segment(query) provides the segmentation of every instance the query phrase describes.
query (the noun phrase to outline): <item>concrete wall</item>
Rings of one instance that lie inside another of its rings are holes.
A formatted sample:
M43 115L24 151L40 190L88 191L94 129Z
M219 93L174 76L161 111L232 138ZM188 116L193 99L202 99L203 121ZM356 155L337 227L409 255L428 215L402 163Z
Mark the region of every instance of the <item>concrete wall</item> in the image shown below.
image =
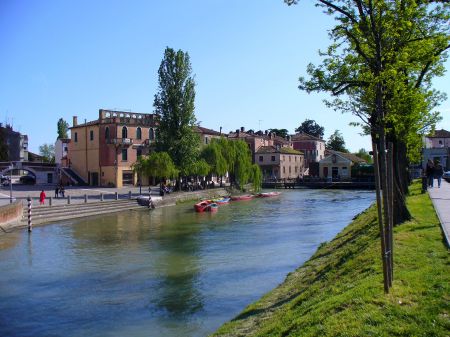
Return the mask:
M8 205L2 206L0 206L0 226L5 227L7 227L15 225L19 223L22 218L23 210L22 202L21 201L17 201L13 203Z

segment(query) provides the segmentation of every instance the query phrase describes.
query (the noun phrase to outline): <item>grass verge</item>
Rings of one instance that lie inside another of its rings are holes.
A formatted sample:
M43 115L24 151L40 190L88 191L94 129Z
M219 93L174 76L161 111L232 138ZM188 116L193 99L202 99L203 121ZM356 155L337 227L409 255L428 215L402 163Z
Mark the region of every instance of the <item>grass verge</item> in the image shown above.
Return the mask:
M362 213L331 242L321 245L309 261L288 276L282 284L255 303L250 305L237 317L220 328L213 336L409 336L449 336L450 327L449 312L450 287L449 256L444 243L438 220L428 194L420 194L420 185L413 184L407 202L414 219L394 228L394 282L389 295L383 293L380 240L375 207L371 207Z

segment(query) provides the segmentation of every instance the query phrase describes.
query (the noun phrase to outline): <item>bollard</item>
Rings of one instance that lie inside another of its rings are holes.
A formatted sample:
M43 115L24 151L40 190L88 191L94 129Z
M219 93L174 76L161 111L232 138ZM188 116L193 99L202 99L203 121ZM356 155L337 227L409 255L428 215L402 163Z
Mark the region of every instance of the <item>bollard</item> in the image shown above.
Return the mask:
M104 201L103 193L101 193L100 196L100 201Z
M84 196L84 203L87 203L88 199L88 197L86 193Z
M115 192L115 200L118 200L118 192Z
M128 196L129 199L133 198L132 197L132 193L133 192L129 191Z
M49 199L49 206L52 206L52 197L47 198Z
M32 201L31 197L28 196L27 198L28 204L28 232L31 232L32 230L32 218L31 213L32 205Z
M67 198L67 203L70 204L71 204L71 198L70 194Z

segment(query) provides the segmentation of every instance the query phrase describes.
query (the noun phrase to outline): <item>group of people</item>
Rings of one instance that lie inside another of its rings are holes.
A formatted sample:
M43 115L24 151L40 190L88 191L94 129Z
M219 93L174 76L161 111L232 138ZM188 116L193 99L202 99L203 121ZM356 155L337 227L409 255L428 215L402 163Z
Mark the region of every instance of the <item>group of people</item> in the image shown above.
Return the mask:
M428 186L432 188L434 184L434 179L437 178L438 182L438 186L440 189L441 185L441 182L444 171L442 166L438 160L435 164L430 158L427 163L425 172L426 174Z
M58 198L60 195L63 199L65 196L65 190L63 185L62 184L60 185L55 187L55 198Z

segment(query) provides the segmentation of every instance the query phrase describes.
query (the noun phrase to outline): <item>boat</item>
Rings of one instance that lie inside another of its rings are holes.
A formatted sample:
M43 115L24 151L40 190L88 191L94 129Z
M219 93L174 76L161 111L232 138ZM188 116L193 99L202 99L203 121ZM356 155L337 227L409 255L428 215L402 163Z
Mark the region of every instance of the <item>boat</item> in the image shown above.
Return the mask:
M238 201L251 200L253 197L253 195L241 195L237 196L234 196L230 197L232 201Z
M217 212L219 208L219 205L216 203L212 203L207 206L207 211L212 212Z
M207 211L208 206L211 204L211 201L207 200L204 200L194 205L194 208L196 212L202 212Z
M213 202L220 205L222 204L226 204L230 202L230 197L223 197L219 199L213 199L212 202Z
M263 192L258 194L257 193L256 197L264 198L267 197L271 197L278 196L282 193L280 192Z

